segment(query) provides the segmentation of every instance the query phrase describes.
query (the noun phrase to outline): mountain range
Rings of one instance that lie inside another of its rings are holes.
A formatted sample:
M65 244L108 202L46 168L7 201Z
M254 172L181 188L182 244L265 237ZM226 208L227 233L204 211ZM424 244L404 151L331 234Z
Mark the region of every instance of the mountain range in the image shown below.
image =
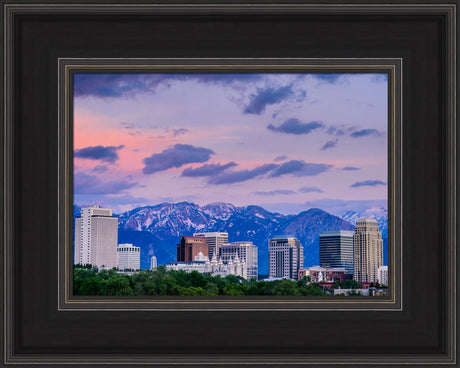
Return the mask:
M251 241L258 246L259 274L268 274L268 240L275 235L291 235L296 236L304 247L305 266L319 265L319 232L329 230L353 230L357 219L363 217L371 217L376 218L385 238L387 231L387 213L385 208L370 208L361 213L350 211L343 214L341 218L320 209L313 208L295 215L284 215L277 213L272 213L259 206L252 205L245 207L237 207L231 204L219 202L203 206L187 202L164 203L153 206L142 207L117 215L119 219L118 243L130 243L141 247L141 268L149 268L151 256L156 255L158 264L163 264L176 261L176 246L182 235L192 235L196 232L212 231L225 232L229 233L229 242L240 241ZM80 216L80 207L74 205L74 217ZM386 259L386 241L384 238L384 258Z

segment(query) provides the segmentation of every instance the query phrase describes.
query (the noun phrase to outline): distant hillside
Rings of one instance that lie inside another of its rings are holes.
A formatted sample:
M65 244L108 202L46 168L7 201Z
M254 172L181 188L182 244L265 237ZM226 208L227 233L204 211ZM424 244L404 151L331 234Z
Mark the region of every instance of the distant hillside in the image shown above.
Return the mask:
M295 215L286 216L276 213L271 213L258 206L236 207L230 204L222 203L216 203L201 207L192 203L182 202L173 204L167 203L134 209L119 216L119 241L137 243L142 249L142 267L147 267L151 255L156 254L159 264L174 261L176 256L176 245L179 241L181 235L190 235L195 232L208 231L225 231L229 233L229 241L251 241L259 247L259 273L268 273L268 239L275 235L287 234L297 236L305 248L305 265L319 264L318 231L343 229L353 230L353 226L344 220L319 209L314 209ZM136 232L142 232L143 239L134 238Z

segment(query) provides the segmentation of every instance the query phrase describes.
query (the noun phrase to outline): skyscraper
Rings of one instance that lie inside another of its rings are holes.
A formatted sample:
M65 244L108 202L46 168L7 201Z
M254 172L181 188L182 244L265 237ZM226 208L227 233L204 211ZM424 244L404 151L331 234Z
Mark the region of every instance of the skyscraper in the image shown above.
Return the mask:
M258 275L258 250L256 245L251 242L247 241L246 242L242 241L243 242L234 242L225 244L220 247L219 252L219 258L224 262L228 262L237 258L242 262L246 262L247 272L247 278L252 278L257 279Z
M292 236L276 236L269 240L269 277L272 278L279 278L278 277L296 280L298 279L298 270L303 267L304 257L304 250L298 239Z
M182 236L179 244L177 244L177 262L190 262L194 261L196 256L201 252L204 256L208 256L208 245L205 239L201 237L191 236Z
M320 266L327 268L345 268L349 274L353 274L354 263L353 258L353 237L354 231L338 230L336 231L324 231L319 233L319 248Z
M379 284L384 285L388 285L388 266L379 266L378 271L378 280Z
M75 218L74 264L91 264L94 266L110 268L116 267L117 263L118 224L118 219L112 215L112 210L98 207L100 206L92 206L81 209L81 217Z
M196 237L204 237L209 248L207 254L210 260L215 256L217 257L219 253L219 248L224 244L228 243L228 233L224 232L205 232L201 233L196 233L192 235Z
M119 244L117 248L117 268L120 270L140 270L140 247L134 246L131 244Z
M156 256L152 256L151 259L150 266L150 270L155 270L157 267L157 260Z
M378 282L378 268L383 265L383 241L382 236L376 219L364 218L362 219L358 219L353 237L354 251L354 279L359 282Z

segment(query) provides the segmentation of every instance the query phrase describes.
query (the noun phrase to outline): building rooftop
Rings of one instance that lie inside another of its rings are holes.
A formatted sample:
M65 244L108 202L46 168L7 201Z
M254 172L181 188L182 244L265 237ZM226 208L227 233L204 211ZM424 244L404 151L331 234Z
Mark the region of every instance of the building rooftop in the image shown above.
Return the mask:
M319 234L320 237L324 237L341 236L353 236L354 232L355 231L349 230L335 230L331 231L321 231Z
M271 239L275 239L273 240L280 239L294 239L298 240L298 238L292 235L277 235L270 238Z

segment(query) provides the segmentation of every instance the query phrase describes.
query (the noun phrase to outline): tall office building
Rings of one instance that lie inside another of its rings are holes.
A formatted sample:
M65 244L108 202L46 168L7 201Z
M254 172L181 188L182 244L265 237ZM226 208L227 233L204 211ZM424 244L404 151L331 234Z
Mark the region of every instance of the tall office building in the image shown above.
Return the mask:
M201 252L204 256L208 256L208 245L205 239L201 237L191 236L182 236L181 241L177 246L177 262L190 262L194 261L196 256Z
M252 278L257 279L258 275L258 251L257 246L251 242L247 241L245 242L234 242L225 244L220 247L219 252L219 259L226 263L237 258L241 261L246 263L247 271L247 279Z
M155 270L157 267L157 260L156 256L152 256L151 259L150 266L150 270Z
M228 233L224 232L205 232L201 233L196 233L192 235L196 237L204 237L209 248L207 254L210 260L215 256L218 256L219 252L219 248L224 244L228 243Z
M343 268L348 271L349 274L353 274L354 263L353 258L353 237L354 231L338 230L336 231L324 231L319 233L319 250L320 266L327 268Z
M354 249L354 279L359 282L374 282L378 281L378 268L383 265L383 241L382 236L376 219L364 218L362 219L358 219L353 237Z
M117 268L120 270L140 270L140 247L134 246L131 244L119 244L117 248Z
M304 256L304 250L298 239L292 236L276 236L269 240L269 278L287 278L297 280L298 278L298 269L303 268Z
M116 267L117 263L118 224L118 219L112 215L112 210L98 207L100 206L92 206L81 209L81 217L75 219L74 264L91 264L94 266L109 268Z
M379 266L378 269L378 280L379 284L384 285L388 285L388 266Z

